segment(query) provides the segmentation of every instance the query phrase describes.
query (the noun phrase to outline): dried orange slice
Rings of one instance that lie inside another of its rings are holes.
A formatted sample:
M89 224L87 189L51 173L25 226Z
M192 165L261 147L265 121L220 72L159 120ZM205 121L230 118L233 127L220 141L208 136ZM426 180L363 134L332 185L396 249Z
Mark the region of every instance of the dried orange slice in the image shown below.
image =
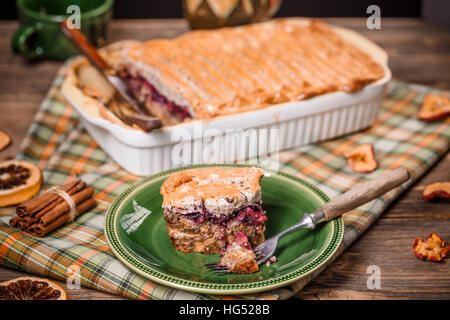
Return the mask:
M30 162L17 160L9 160L0 162L0 207L3 207L20 203L29 199L38 192L42 184L42 175L40 169Z
M4 131L0 129L0 151L4 150L9 144L10 146L11 141L11 137Z
M46 279L28 276L24 276L0 283L0 300L68 300L69 298L68 294L61 286L56 283Z

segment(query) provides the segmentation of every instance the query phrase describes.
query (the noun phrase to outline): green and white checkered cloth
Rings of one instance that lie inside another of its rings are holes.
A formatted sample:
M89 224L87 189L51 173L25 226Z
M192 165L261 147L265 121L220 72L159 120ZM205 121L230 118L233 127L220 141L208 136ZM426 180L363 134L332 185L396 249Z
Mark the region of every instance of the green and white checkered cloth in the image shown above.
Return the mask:
M59 96L59 88L64 70L62 69L41 107L17 157L36 163L43 171L45 187L60 185L70 176L78 176L95 188L98 206L77 219L43 238L36 238L7 225L14 208L0 209L0 258L1 265L60 280L66 279L70 274L69 266L79 266L82 285L130 298L143 299L215 299L220 297L181 291L156 284L127 269L110 251L103 233L103 226L105 214L110 204L117 195L140 178L121 169L103 151L78 122L77 113ZM430 123L418 120L416 116L425 95L430 92L441 93L431 88L393 81L390 86L377 122L366 130L321 143L308 145L280 153L279 158L281 171L300 177L317 186L332 198L351 188L354 184L375 178L387 170L400 166L407 167L414 178L408 184L394 190L382 197L344 215L345 229L344 241L336 257L365 231L383 212L389 203L433 165L448 151L450 134L450 118ZM379 168L370 174L356 174L350 170L341 152L363 143L371 143L374 147ZM262 293L228 298L273 299L285 299L294 295L322 270L288 286Z

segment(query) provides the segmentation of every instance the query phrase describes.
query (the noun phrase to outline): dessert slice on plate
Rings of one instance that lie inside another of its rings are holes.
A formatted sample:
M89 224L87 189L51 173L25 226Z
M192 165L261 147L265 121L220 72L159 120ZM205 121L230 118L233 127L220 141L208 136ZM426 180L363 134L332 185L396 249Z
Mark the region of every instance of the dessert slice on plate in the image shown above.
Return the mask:
M249 241L244 232L238 232L235 237L234 241L229 243L223 248L221 250L219 265L227 268L230 272L235 273L239 273L243 274L256 272L259 270L258 265L256 261L256 256Z
M241 167L239 168L217 168L191 169L175 173L166 180L161 187L160 191L163 196L164 217L170 240L175 249L184 252L198 252L206 254L217 254L228 242L233 243L237 234L241 231L253 247L264 241L265 222L267 218L261 207L261 189L259 182L264 172L257 168Z

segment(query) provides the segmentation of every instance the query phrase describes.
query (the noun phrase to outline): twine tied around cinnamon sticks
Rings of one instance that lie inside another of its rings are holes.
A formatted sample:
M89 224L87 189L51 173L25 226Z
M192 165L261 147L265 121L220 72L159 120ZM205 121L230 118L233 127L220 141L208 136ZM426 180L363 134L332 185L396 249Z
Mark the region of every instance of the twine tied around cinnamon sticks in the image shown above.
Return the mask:
M42 237L56 229L67 223L73 222L75 218L94 207L97 203L93 197L94 191L93 187L86 187L86 183L80 179L76 179L66 183L59 187L52 187L41 195L25 202L16 207L16 214L18 215L10 220L10 225L38 237Z
M69 217L70 222L74 222L73 221L78 214L77 212L76 205L74 201L67 192L62 189L61 187L57 186L56 186L49 189L48 192L52 192L57 194L65 200L69 206Z

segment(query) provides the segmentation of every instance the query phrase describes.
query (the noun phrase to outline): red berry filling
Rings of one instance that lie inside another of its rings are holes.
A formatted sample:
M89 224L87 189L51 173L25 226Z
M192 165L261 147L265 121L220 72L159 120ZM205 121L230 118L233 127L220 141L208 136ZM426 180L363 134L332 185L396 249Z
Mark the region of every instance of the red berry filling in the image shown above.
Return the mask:
M130 91L132 96L133 96L141 102L148 105L153 102L157 102L163 105L166 110L172 115L176 117L182 121L188 118L192 118L186 106L181 106L173 102L168 100L166 97L159 93L157 89L145 79L139 76L133 76L126 70L120 74L122 78L127 83L129 91Z
M182 215L199 224L200 224L206 221L217 225L226 226L229 221L236 220L240 222L256 226L261 224L268 219L267 218L265 213L262 209L260 204L248 206L236 211L229 215L213 216L206 208L201 212L195 212L184 215Z

